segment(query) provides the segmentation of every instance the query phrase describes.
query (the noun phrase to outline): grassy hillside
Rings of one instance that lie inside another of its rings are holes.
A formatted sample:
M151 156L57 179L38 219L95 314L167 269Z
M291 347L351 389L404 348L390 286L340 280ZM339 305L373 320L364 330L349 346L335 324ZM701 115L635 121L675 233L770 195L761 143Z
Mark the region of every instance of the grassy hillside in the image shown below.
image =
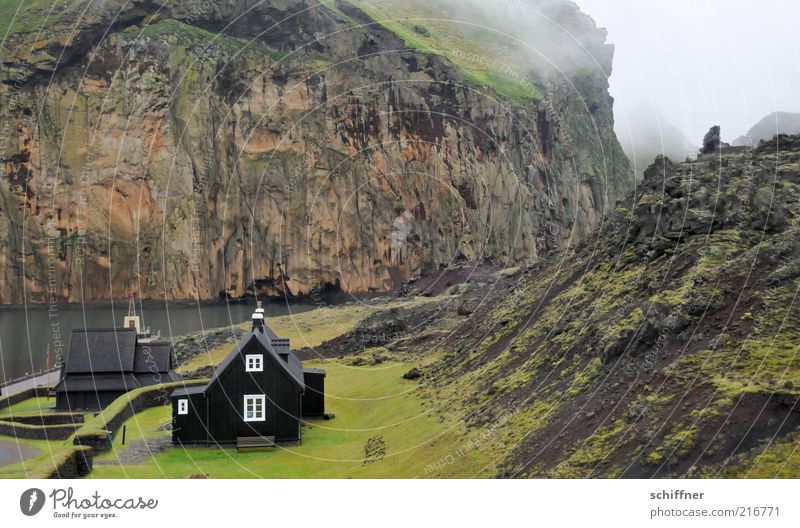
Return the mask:
M477 87L488 86L501 95L523 106L540 97L539 92L527 73L535 64L522 65L518 60L518 54L511 52L518 47L513 40L491 31L479 30L466 18L442 6L427 2L409 2L385 0L349 0L348 3L359 8L384 27L402 38L408 48L436 53L446 57L459 66L468 81Z
M798 399L800 388L800 321L797 298L800 281L800 203L800 140L785 137L777 154L773 144L765 144L755 151L677 165L663 158L648 170L643 184L634 197L609 216L597 237L531 268L515 281L499 281L462 328L440 344L445 358L428 370L456 407L531 417L523 428L505 427L515 446L500 472L509 476L596 477L621 476L788 476L797 464ZM777 465L778 453L788 458Z
M800 358L800 319L796 296L800 287L800 203L800 138L783 138L778 146L765 144L753 151L677 164L662 158L648 170L639 191L607 216L597 236L529 267L486 276L473 269L448 272L437 281L471 280L411 336L383 346L384 354L398 354L420 364L425 384L443 406L462 417L469 431L493 432L501 440L490 449L501 477L659 477L676 476L784 477L796 475L800 427ZM320 346L320 352L347 349L342 342ZM419 293L436 284L429 281L419 287Z

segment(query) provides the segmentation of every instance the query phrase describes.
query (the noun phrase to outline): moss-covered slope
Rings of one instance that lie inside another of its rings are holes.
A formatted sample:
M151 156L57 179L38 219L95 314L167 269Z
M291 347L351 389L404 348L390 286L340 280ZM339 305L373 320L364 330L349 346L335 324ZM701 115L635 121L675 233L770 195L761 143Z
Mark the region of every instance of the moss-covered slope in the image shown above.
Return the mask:
M462 416L474 438L492 438L481 447L491 451L500 476L574 477L729 476L796 477L800 423L800 308L797 296L800 283L800 136L782 137L750 151L709 156L679 165L660 157L634 195L607 217L596 235L537 264L493 274L480 267L451 271L421 285L419 292L471 278L468 284L448 287L453 297L435 313L427 313L400 327L402 338L381 346L380 353L415 356L433 402ZM346 351L348 347L334 343L321 351Z

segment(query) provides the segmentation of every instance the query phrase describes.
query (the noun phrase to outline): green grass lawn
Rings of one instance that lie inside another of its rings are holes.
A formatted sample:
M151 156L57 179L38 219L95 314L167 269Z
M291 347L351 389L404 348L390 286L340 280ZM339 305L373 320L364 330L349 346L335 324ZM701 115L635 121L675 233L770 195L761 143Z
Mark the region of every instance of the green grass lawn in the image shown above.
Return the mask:
M6 436L0 435L0 441L22 446L32 447L40 451L36 456L15 464L0 466L0 479L7 478L27 478L32 469L40 462L51 457L56 450L70 440L35 440L16 438L12 436Z
M40 411L46 411L52 407L54 407L56 403L55 397L34 397L21 402L4 409L0 409L0 418L5 415L11 415L23 413L28 413Z
M115 435L113 451L99 457L90 478L184 478L196 475L207 475L211 478L337 478L360 477L369 478L455 476L471 476L490 463L483 449L460 449L468 440L461 421L436 409L416 382L403 380L402 376L411 366L401 363L386 363L373 367L355 367L336 362L326 362L314 365L327 369L327 411L336 414L335 420L313 420L304 425L302 445L282 446L275 449L237 453L235 449L203 448L176 448L157 454L141 465L110 465L135 441L170 434L155 431L170 418L170 407L148 410L128 420L126 446L122 447L120 431ZM374 457L365 463L366 447L379 452L383 446L384 457ZM440 466L437 471L430 468L436 463ZM446 459L453 462L441 464Z
M357 323L379 309L367 303L350 303L342 305L319 307L310 311L282 316L267 318L267 324L281 338L290 339L292 349L318 346L325 342L348 332L354 328ZM177 372L189 372L208 365L218 365L231 351L234 344L227 344L196 356L178 368ZM383 306L382 309L414 306L436 301L442 297L412 297L412 298L395 301ZM249 328L250 322L242 323L242 328Z
M346 305L318 308L307 312L268 318L268 324L281 338L290 339L293 349L317 346L326 341L350 331L358 322L373 312L374 308L362 304L352 303ZM208 365L215 365L221 362L232 350L232 344L227 344L198 355L178 368L178 372L189 372ZM250 323L243 323L242 327L249 327Z
M117 463L120 456L133 445L148 440L160 437L171 438L171 432L167 430L158 431L163 426L171 422L170 407L158 407L146 410L132 417L125 422L125 442L123 446L123 428L116 431L112 439L113 450L96 456L94 461L100 464L107 463Z
M39 462L46 458L51 457L53 452L68 440L32 440L0 435L0 441L32 447L37 449L41 452L34 457L19 463L0 467L0 478L25 478L32 468ZM55 398L35 397L23 401L5 409L0 410L0 419L17 414L34 414L38 412L46 412L55 405Z

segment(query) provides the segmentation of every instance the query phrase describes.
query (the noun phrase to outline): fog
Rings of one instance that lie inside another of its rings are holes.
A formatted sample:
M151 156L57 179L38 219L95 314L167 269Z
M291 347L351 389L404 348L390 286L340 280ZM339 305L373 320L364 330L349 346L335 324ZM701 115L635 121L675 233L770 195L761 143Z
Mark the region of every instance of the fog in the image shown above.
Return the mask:
M764 0L760 2L730 0L575 0L582 10L608 31L607 41L615 45L614 67L610 80L610 91L615 100L616 131L625 150L635 163L638 173L651 161L654 154L662 150L671 157L679 159L692 152L711 125L721 125L723 139L729 142L740 136L765 116L776 111L800 112L800 3L796 0ZM572 28L555 28L546 15L548 0L434 0L428 5L441 7L443 14L454 19L471 21L511 35L528 43L563 66L568 63L561 54L575 54L574 50L552 49L546 43L558 40L563 48L564 38L549 39L551 33ZM501 37L522 62L535 66L538 58L526 47ZM596 35L574 35L577 44ZM577 59L585 64L586 56Z
M608 41L615 45L614 69L610 81L612 94L615 98L615 116L617 133L627 152L643 130L658 130L660 124L672 125L694 145L700 144L703 135L713 123L721 125L723 140L731 141L743 134L763 117L775 111L800 112L800 36L797 31L800 18L800 3L795 0L764 0L759 2L732 0L613 0L576 0L582 10L593 17L599 26L608 28Z

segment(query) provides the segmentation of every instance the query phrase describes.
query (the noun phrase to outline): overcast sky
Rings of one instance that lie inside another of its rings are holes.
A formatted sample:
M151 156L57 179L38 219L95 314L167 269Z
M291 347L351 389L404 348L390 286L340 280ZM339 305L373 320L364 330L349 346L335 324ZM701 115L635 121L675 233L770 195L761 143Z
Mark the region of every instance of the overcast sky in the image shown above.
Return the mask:
M611 78L611 91L615 99L615 112L618 135L625 136L626 123L635 118L657 119L659 115L678 128L697 146L710 125L721 124L723 140L729 141L743 134L762 117L776 110L800 112L800 0L575 0L582 10L592 16L599 26L607 28L609 42L615 44L614 71Z

